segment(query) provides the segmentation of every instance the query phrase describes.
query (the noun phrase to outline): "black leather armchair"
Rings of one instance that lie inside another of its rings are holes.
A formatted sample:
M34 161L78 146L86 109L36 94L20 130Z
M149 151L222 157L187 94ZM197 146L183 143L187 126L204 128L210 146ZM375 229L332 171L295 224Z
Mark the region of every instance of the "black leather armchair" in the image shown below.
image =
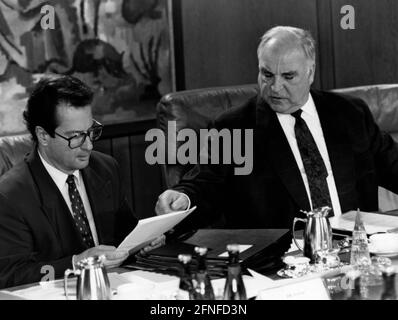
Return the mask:
M23 160L26 153L27 153L32 149L33 143L30 134L25 134L21 135L18 135L2 137L0 139L0 177L17 163Z
M167 138L168 132L168 121L176 121L176 131L186 128L191 128L198 132L199 129L208 128L216 117L224 111L232 107L241 105L247 100L257 94L258 87L254 84L225 87L219 87L182 91L168 94L162 97L157 107L157 113L158 127L164 131ZM163 172L167 187L171 187L179 182L184 173L188 171L191 166L189 165L184 166L178 164L174 165L166 165L162 166ZM179 145L177 142L177 149Z

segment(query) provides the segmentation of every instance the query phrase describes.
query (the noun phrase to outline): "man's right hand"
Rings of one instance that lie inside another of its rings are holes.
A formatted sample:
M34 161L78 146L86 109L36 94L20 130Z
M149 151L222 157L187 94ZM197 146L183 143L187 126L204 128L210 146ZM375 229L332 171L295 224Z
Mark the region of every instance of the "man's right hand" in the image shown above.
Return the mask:
M104 245L100 245L95 247L88 249L80 254L73 256L73 263L77 263L78 261L82 260L91 256L97 256L104 255L105 257L103 262L106 268L112 268L120 266L122 263L129 255L128 251L124 250L117 250L116 252L116 247Z
M156 214L159 215L170 213L176 211L182 210L186 210L190 204L190 200L189 200L188 196L180 192L173 190L167 190L161 194L158 198L155 209Z

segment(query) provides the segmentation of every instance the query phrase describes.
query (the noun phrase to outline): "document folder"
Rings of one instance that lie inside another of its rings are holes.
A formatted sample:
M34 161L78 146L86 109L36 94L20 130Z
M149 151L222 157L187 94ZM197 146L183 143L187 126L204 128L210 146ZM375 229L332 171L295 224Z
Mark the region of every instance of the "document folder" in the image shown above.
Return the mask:
M292 237L291 232L287 229L200 229L188 239L183 242L175 242L169 243L164 246L151 251L148 256L142 256L138 255L135 264L136 268L141 269L176 274L179 272L178 254L190 254L194 256L194 246L203 246L208 248L207 261L209 268L210 276L215 277L220 277L224 276L227 269L226 263L229 258L225 255L221 256L221 254L226 252L226 245L234 243L244 245L251 245L248 249L240 253L240 257L243 267L253 269L259 272L266 273L273 271L277 268L283 267L281 258L290 246ZM193 259L193 267L195 268L197 260Z

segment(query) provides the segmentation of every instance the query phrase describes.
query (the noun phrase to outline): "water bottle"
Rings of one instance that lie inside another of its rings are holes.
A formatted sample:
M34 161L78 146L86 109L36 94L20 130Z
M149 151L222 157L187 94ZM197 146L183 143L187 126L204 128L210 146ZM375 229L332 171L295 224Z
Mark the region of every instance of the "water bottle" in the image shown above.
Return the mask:
M358 270L350 270L346 275L350 280L354 282L354 287L352 291L351 290L351 295L349 296L347 300L363 300L361 280L361 272Z
M385 269L382 273L384 285L384 290L381 297L381 300L397 300L397 297L395 287L395 270L394 268L390 266Z
M362 220L360 211L358 209L356 217L354 229L352 233L352 241L350 261L351 265L358 268L362 270L367 267L370 266L371 262L366 231Z
M207 248L203 247L195 247L195 251L197 258L197 271L194 278L194 300L214 300L215 298L214 291L210 279L207 268L206 259L207 252Z
M178 300L193 300L194 298L194 290L190 266L192 258L192 256L188 254L181 254L177 256L181 266L180 280L179 287L176 298Z
M224 290L224 294L223 299L226 300L246 300L247 298L245 286L242 278L242 274L241 267L239 259L239 245L235 244L231 244L227 246L227 250L229 254L228 272Z

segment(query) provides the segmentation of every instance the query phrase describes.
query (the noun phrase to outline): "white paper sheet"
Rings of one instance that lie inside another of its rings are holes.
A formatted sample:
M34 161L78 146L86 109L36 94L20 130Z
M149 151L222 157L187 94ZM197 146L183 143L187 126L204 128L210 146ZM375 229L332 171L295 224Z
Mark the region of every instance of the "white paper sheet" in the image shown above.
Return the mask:
M124 292L119 293L113 298L117 300L132 299L147 299L151 300L156 299L165 300L163 299L174 300L179 286L179 277L139 270L120 274L118 274L132 284L130 293ZM243 278L245 285L248 298L255 297L259 291L269 288L274 282L273 280L252 270L249 269L253 276L244 275ZM226 278L221 278L211 280L211 281L216 297L220 299L223 295ZM136 288L140 288L138 293Z
M128 282L133 283L147 283L151 284L159 289L162 288L174 287L178 288L180 279L176 276L146 271L140 270L135 270L137 271L132 271L118 274L122 277Z
M31 287L12 292L12 294L25 299L32 300L66 300L64 288L64 279L58 279L58 280L42 282L38 284ZM122 285L130 282L129 280L122 276L122 274L114 273L108 273L108 277L110 284L111 289L113 293L116 293L117 288ZM68 294L69 300L76 300L76 278L72 277L68 281Z
M23 289L13 292L14 294L19 296L25 299L32 300L67 300L64 291L63 284L63 280L57 280L55 281L51 281L46 283L46 285L37 285L27 288ZM68 286L69 289L68 294L70 300L76 300L76 291L75 287L77 282L71 279Z
M195 207L191 208L191 209L183 211L179 211L171 213L139 220L138 224L134 229L122 242L117 249L129 250L130 254L135 252L139 250L149 244L155 239L171 229L197 208Z
M272 280L260 274L256 273L252 270L248 269L252 276L255 278L258 283L263 282L260 284L258 284L257 289L262 286L264 290L277 288L279 287L281 288L289 286L293 284L299 284L313 279L322 278L332 277L342 273L346 273L352 269L352 265L343 265L343 266L329 270L324 271L315 273L311 273L302 277L298 278L294 278L282 279L275 281L268 281ZM264 279L260 278L263 277ZM257 292L260 293L260 291Z
M301 251L299 247L298 247L294 241L292 241L291 245L288 251L286 252L289 253L299 251ZM304 240L302 239L297 239L298 244L302 249L304 245Z
M258 293L257 300L330 300L329 294L321 278L316 278L298 283L292 283L284 286L266 289Z
M361 212L361 215L367 234L373 234L379 232L387 232L390 230L398 227L398 217L382 214L378 214L366 212ZM350 211L338 217L331 217L330 222L332 229L348 231L352 231L354 227L357 211Z
M129 284L120 286L117 288L117 293L114 297L115 300L174 300L178 289L180 280L179 277L168 275L152 272L138 270L136 271L132 271L119 274L119 276L124 278Z

